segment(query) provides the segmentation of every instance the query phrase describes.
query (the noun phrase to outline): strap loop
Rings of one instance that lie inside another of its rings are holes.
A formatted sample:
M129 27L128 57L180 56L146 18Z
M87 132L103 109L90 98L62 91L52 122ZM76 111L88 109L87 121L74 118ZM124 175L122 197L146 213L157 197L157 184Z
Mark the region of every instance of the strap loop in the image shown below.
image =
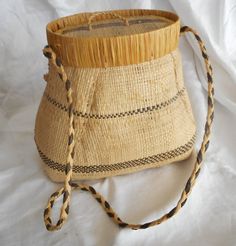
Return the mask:
M193 33L198 42L200 48L204 59L207 74L208 88L208 107L204 133L202 143L195 162L193 170L185 186L175 207L170 210L170 211L159 218L143 224L131 224L124 221L123 222L103 196L99 193L91 186L83 184L79 184L72 182L72 173L74 153L74 135L75 131L74 126L74 119L72 111L72 105L73 101L72 94L71 83L68 79L61 62L57 57L51 47L46 46L43 51L44 55L54 64L62 81L65 85L65 89L67 93L67 100L70 109L68 113L69 121L68 155L65 173L66 176L64 186L51 195L44 212L44 220L46 227L49 231L59 230L67 219L69 212L69 208L71 193L73 189L77 189L89 192L101 205L109 217L118 225L123 228L126 227L134 230L141 229L145 229L160 224L175 215L185 204L194 185L202 166L202 162L209 145L209 139L211 131L212 122L214 117L214 91L212 73L212 68L210 64L206 49L200 37L194 30L187 26L183 26L180 31L182 35L187 32ZM51 220L51 211L55 201L63 194L63 203L61 210L60 217L56 224L53 224Z
M90 32L92 29L92 21L93 21L95 17L102 15L109 15L113 17L113 18L117 18L123 21L126 26L129 26L129 22L128 19L118 14L111 12L97 12L99 13L95 13L90 16L88 20L88 25Z

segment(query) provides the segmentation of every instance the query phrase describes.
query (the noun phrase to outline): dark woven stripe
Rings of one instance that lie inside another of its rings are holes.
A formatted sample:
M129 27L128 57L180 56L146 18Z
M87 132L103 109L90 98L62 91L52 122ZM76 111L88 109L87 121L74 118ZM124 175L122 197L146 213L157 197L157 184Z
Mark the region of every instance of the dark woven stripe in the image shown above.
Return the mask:
M192 148L195 141L195 135L193 135L193 136L189 141L189 142L184 145L177 148L168 152L162 153L155 155L147 157L129 161L111 164L106 164L86 166L75 164L73 167L73 172L76 173L93 173L108 172L113 171L140 166L145 165L151 163L160 162L166 160L172 159L181 155L185 153L191 149ZM47 166L51 168L60 172L65 172L66 165L55 162L47 157L39 148L37 144L38 151L39 153L41 158Z
M162 109L162 108L166 107L175 102L178 98L184 94L185 88L182 88L181 90L177 92L175 96L171 98L166 101L159 104L154 105L129 111L122 112L113 114L102 114L104 115L96 114L92 114L84 113L77 111L73 110L73 114L78 117L88 118L101 119L107 119L121 117L130 116L136 114L145 113ZM44 95L49 102L60 109L66 112L69 110L66 106L60 103L53 98L49 95L45 93Z

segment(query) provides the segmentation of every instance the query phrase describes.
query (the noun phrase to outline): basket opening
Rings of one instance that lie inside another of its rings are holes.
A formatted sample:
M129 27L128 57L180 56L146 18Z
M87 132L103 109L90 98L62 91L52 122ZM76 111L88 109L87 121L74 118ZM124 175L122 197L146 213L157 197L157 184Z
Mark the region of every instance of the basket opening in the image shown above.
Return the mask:
M123 36L133 34L137 34L144 33L163 28L173 23L174 21L164 17L152 15L148 15L144 16L139 16L131 17L127 18L127 19L129 25L125 25L123 21L119 19L110 19L106 20L94 21L91 25L91 30L88 24L80 24L72 26L65 27L60 29L56 31L56 33L67 36L74 37L110 37Z
M47 26L47 35L48 43L63 63L63 65L67 65L75 67L103 67L120 66L132 64L136 64L162 57L176 49L178 45L180 25L179 17L173 13L159 10L139 9L131 9L129 10L115 10L102 12L86 13L81 13L74 15L60 18L51 22Z

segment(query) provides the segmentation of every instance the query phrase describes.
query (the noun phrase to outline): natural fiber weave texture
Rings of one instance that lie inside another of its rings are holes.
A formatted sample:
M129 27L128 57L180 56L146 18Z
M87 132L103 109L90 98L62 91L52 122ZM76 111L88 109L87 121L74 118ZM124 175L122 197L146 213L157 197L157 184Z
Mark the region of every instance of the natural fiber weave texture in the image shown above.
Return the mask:
M64 187L51 195L44 213L44 219L47 229L51 231L60 229L68 217L71 192L75 188L90 192L102 206L108 215L121 227L127 227L133 229L144 229L161 223L170 218L180 210L184 205L199 173L204 155L209 145L209 139L214 113L214 92L212 76L212 70L205 47L201 39L195 31L188 27L182 27L181 33L191 31L199 43L206 66L208 83L208 110L202 144L197 156L193 171L175 207L159 218L150 222L142 224L132 224L124 222L115 212L108 203L93 187L83 184L78 184L71 181L77 179L106 177L158 166L187 158L192 151L195 138L195 124L186 90L183 81L181 61L179 51L167 43L165 45L170 47L163 52L158 51L158 58L135 64L133 59L130 64L126 64L129 59L122 61L123 66L111 66L117 63L117 58L106 63L94 63L88 59L85 67L78 67L74 60L70 61L71 53L67 58L66 67L51 46L46 46L43 53L49 60L49 72L45 77L47 84L36 119L35 140L41 157L45 164L45 170L52 179L56 181L64 180ZM63 194L63 201L60 218L55 225L51 220L51 210L56 199ZM150 11L150 14L160 14L161 19L170 17L167 27L177 28L178 18L173 14L160 11ZM117 17L124 22L125 28L130 25L126 11L125 17L121 16L119 11L109 12L112 17ZM165 39L170 33L164 24L157 33ZM101 14L97 13L88 17L88 30L93 31L92 20ZM68 30L64 21L60 36L64 36L63 32ZM140 56L136 56L136 61L140 61ZM140 12L130 10L136 15ZM68 18L74 24L73 19ZM105 41L104 46L109 45ZM90 63L92 67L86 67ZM144 51L147 46L143 45ZM91 54L95 54L93 49Z
M195 132L195 126L190 104L183 82L181 59L178 50L156 60L134 65L104 68L80 68L66 67L65 71L70 81L77 81L72 86L74 102L73 107L76 145L75 150L73 179L106 177L136 171L147 168L159 166L167 163L184 159L192 152ZM45 169L51 178L56 181L64 180L64 171L67 155L66 149L68 136L68 123L66 93L54 66L50 65L49 73L47 77L47 86L39 110L36 122L35 140L42 157L45 161ZM189 147L178 152L177 150L189 143ZM164 157L158 160L158 155L169 153ZM134 162L142 159L142 163Z

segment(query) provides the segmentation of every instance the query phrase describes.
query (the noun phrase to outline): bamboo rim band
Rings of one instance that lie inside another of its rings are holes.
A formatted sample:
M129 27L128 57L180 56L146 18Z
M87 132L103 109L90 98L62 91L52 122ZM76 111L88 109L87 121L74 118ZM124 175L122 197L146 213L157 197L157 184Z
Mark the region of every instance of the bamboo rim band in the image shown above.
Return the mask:
M104 198L91 186L83 184L79 184L72 182L72 173L74 153L74 147L75 143L74 136L75 129L74 128L74 120L72 110L73 97L72 96L71 81L69 81L60 60L50 46L46 46L43 51L45 56L52 61L57 70L61 75L61 80L65 85L65 89L67 92L67 100L70 110L68 111L69 123L68 146L68 155L65 173L66 176L64 186L52 194L47 203L44 213L44 220L47 230L52 231L59 230L67 219L69 212L70 199L72 190L77 189L89 192L100 204L111 219L122 228L129 228L134 230L141 229L145 229L160 224L175 215L185 204L188 198L198 176L202 166L204 156L209 146L209 141L214 114L214 91L212 73L212 68L204 45L200 37L194 30L187 26L185 26L180 29L181 34L191 31L197 40L203 56L207 73L208 89L208 107L204 133L202 143L195 162L193 170L184 188L176 205L170 211L159 218L149 222L141 224L133 224L123 221ZM51 214L54 203L59 196L63 196L63 203L61 210L60 217L56 224L53 224L51 218Z
M178 45L180 24L179 17L173 13L157 10L138 9L134 10L118 10L94 13L82 13L58 19L53 21L48 24L46 30L48 43L53 49L58 58L62 60L64 66L83 67L105 67L118 66L141 63L162 57L176 49ZM91 28L91 22L95 16L97 21L114 20L114 16L121 18L127 23L129 22L129 18L137 18L145 16L148 18L157 18L157 20L166 22L167 26L151 30L144 31L140 33L128 33L124 35L103 37L101 36L69 36L63 34L63 30L77 26L82 26L89 31L89 25Z

